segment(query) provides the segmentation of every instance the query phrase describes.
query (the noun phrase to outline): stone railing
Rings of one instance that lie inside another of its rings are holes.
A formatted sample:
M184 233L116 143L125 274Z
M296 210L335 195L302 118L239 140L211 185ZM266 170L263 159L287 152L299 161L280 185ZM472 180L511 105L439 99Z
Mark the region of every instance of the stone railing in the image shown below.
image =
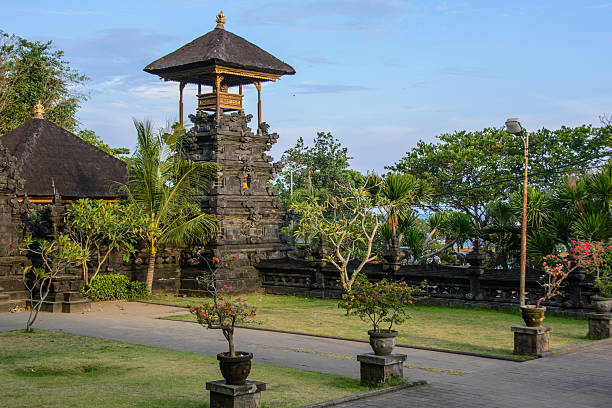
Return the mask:
M494 309L505 309L515 307L519 304L519 270L485 269L473 269L466 267L457 267L435 264L401 266L394 271L383 264L367 264L363 271L372 282L385 278L406 282L412 285L418 285L427 280L422 295L426 296L424 302L437 305L487 307ZM342 292L338 271L326 262L316 262L291 259L264 261L258 265L262 280L262 286L268 293L283 294L297 294L322 298L339 298ZM565 296L558 296L543 304L551 311L559 311L574 315L581 315L593 308L590 301L591 287L584 274L574 274L569 277L563 291ZM537 281L544 272L528 269L526 279L527 302L533 305L542 294L542 288Z

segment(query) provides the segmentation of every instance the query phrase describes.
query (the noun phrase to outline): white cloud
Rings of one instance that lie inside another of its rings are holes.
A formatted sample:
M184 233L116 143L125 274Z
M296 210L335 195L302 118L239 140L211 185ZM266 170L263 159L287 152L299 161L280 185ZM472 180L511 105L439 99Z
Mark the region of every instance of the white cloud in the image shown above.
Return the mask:
M32 13L48 15L63 15L67 16L98 15L110 15L110 13L97 10L75 10L71 9L59 10L61 9L55 10L39 8L21 8L16 11L27 13Z
M178 85L174 82L154 82L141 85L128 89L128 92L138 98L141 98L146 100L167 99L173 98L178 99Z

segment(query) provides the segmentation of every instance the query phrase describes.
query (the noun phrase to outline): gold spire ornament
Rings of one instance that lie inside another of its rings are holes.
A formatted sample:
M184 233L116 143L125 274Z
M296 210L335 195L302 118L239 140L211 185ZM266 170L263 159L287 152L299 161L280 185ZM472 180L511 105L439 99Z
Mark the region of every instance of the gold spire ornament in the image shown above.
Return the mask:
M217 24L215 28L218 29L224 29L224 24L226 21L225 15L224 14L222 10L221 10L219 14L216 17L216 22Z
M43 117L45 110L43 105L42 105L39 100L33 109L33 118L36 119L43 119Z

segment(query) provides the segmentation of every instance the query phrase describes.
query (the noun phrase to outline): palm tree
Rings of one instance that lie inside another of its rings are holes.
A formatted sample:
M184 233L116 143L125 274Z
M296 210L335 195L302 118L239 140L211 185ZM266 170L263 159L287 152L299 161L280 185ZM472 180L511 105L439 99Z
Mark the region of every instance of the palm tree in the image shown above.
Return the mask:
M528 191L528 206L527 213L529 233L527 239L527 251L530 263L535 266L541 265L542 257L559 249L569 249L571 239L602 241L607 242L612 236L612 214L610 210L610 202L612 198L612 164L608 163L599 172L585 174L579 177L573 176L568 177L563 184L558 186L555 192L538 190L531 187ZM520 225L519 220L522 213L522 193L515 193L510 196L508 202L495 201L488 204L487 215L491 221L483 230L483 237L495 246L497 258L497 263L506 266L508 262L519 250L518 243L520 239Z
M141 210L142 219L140 233L146 245L149 255L146 282L151 292L157 253L160 247L167 245L203 245L219 232L219 225L215 215L203 213L199 207L198 198L210 184L217 170L217 164L195 162L184 159L178 147L180 142L175 135L184 134L184 130L175 127L172 134L153 133L151 122L134 120L137 133L137 147L133 157L128 164L128 179L126 184L120 185L120 189L125 193L129 201L137 205Z
M412 259L408 262L415 264L426 262L451 248L456 244L462 245L467 239L472 239L478 235L478 226L468 214L452 211L444 211L432 214L428 220L426 226L419 222L417 217L413 213L411 222L401 224L398 228L400 243L405 246L409 247Z
M374 177L369 178L367 188L371 195L379 197L381 202L381 207L385 213L387 225L391 233L390 245L399 244L397 233L402 224L406 224L406 228L411 225L411 218L414 217L412 208L428 198L429 194L429 188L425 183L413 176L408 174L389 173L384 178Z

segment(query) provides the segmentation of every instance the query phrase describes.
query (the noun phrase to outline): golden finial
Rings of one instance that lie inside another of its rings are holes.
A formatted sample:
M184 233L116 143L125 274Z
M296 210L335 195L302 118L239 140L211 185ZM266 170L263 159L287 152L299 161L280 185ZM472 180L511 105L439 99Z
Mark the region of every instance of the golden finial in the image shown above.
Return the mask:
M216 20L217 24L215 28L218 29L224 29L224 24L226 21L225 15L224 14L222 10L221 10L219 14L216 16Z
M38 100L38 102L33 109L33 118L36 119L43 119L44 111L44 106Z

